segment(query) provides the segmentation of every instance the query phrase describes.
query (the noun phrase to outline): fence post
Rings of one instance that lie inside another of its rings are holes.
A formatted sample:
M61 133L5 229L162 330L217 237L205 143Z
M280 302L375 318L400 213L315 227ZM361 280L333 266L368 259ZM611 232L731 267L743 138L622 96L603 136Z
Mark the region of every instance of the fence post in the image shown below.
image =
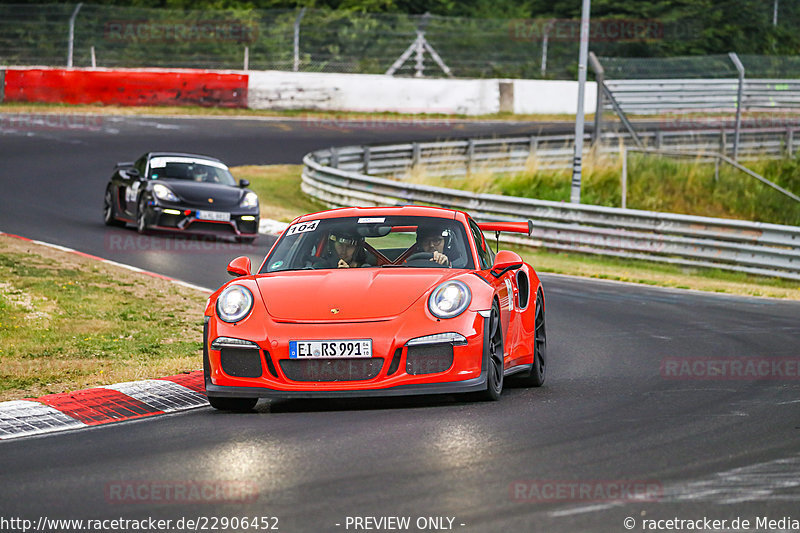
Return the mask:
M296 18L294 25L293 52L293 71L296 72L299 70L299 39L300 25L301 21L304 16L307 7L303 7L300 12Z
M745 74L745 69L738 56L735 52L730 52L729 56L738 72L738 89L737 94L736 117L733 152L733 159L737 161L739 144L741 120L741 113L743 101L743 89Z
M604 69L596 56L593 52L589 52L589 60L592 68L595 74L597 86L597 95L596 99L597 105L594 120L594 126L592 134L592 143L593 147L600 139L602 130L602 125L604 102L604 92L603 88L604 82Z
M550 19L545 26L542 44L542 51L541 68L540 70L542 79L546 76L547 60L548 48L549 34L555 22L555 19Z
M627 162L627 151L623 142L620 148L620 156L622 160L621 187L621 208L626 210L627 186L628 175Z
M786 143L786 147L787 155L790 159L794 157L793 142L793 131L790 127L787 130Z
M339 162L339 153L337 148L331 148L330 165L334 168L338 168Z
M67 67L71 68L73 65L74 33L75 21L78 13L82 6L82 2L77 4L69 20L68 52Z
M244 49L244 53L243 70L248 72L249 68L249 46L245 46Z

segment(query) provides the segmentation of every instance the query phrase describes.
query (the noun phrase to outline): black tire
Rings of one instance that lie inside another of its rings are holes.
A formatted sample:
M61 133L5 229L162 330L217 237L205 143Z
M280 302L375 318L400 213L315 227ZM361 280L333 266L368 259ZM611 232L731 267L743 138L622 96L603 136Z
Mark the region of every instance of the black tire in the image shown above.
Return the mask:
M103 217L105 225L119 227L125 226L125 222L116 219L115 209L113 203L113 195L110 187L107 187L104 197Z
M146 215L147 215L145 198L142 196L138 204L136 222L136 229L139 234L147 234L148 230Z
M499 400L502 393L504 381L504 360L502 330L500 319L500 313L499 306L496 300L493 303L488 325L484 335L488 335L488 355L487 386L486 390L480 393L479 398L488 401L495 401Z
M252 411L258 400L258 398L234 398L224 397L208 396L209 403L213 408L224 411L245 412Z
M533 387L539 387L544 384L546 376L546 363L547 359L546 348L546 324L542 293L538 292L536 300L535 319L534 358L532 367L529 374L522 379L522 383L526 386Z

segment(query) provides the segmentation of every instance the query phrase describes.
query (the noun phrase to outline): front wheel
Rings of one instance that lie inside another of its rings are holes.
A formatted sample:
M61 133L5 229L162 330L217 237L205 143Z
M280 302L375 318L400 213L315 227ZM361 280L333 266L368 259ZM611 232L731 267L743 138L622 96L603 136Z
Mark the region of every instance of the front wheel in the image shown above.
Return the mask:
M224 397L208 396L209 405L218 410L240 412L249 412L254 408L259 398L234 398Z
M148 229L147 225L146 216L146 211L147 205L145 201L144 197L142 197L138 205L136 223L136 227L139 234L146 234Z
M483 334L488 336L487 346L488 352L487 386L486 390L480 393L479 398L483 400L494 401L499 400L503 389L504 379L504 353L499 305L496 300L493 303L487 327Z

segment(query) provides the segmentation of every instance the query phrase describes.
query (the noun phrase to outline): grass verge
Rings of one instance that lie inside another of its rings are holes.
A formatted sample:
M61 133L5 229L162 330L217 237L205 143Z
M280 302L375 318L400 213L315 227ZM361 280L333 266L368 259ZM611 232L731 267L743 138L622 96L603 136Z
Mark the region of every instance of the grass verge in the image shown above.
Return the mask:
M0 234L0 382L0 401L62 392L111 383L159 377L202 368L202 316L207 295L155 278L102 263L95 260Z

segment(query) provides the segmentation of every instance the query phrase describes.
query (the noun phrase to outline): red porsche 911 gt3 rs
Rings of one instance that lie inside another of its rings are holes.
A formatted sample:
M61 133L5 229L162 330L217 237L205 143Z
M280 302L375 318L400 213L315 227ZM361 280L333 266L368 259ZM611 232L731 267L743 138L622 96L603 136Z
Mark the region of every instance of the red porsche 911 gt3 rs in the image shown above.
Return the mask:
M544 290L535 270L512 251L493 253L482 232L531 232L531 223L498 222L477 223L465 212L431 207L408 206L379 208L344 208L298 217L284 231L254 274L247 256L233 259L227 271L236 277L210 296L205 312L204 341L204 372L208 400L214 408L226 410L251 410L259 398L330 398L447 393L474 393L486 399L498 400L506 376L516 375L531 386L541 386L545 380L546 342Z

